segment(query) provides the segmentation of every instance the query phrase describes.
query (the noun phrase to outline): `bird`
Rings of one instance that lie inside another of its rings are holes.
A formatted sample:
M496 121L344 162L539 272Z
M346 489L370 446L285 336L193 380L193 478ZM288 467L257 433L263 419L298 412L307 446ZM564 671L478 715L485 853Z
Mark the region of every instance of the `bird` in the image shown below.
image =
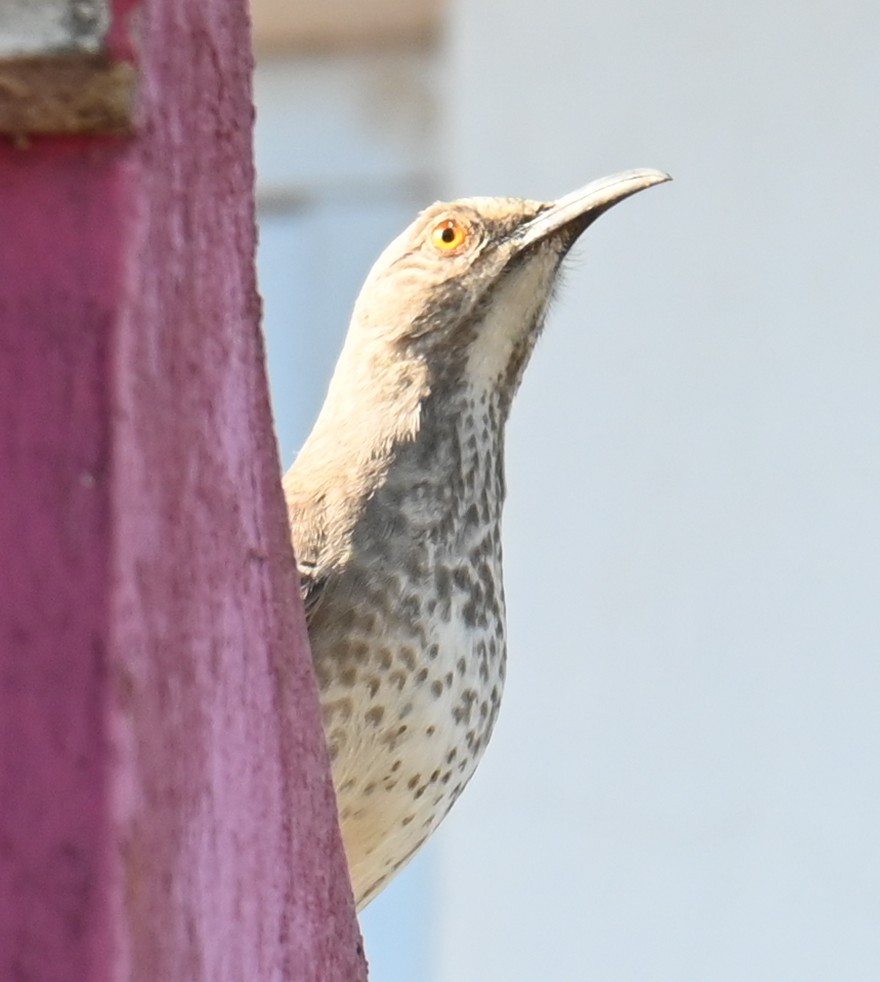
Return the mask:
M316 424L283 480L344 846L357 910L369 904L437 828L472 776L490 738L498 714L507 666L501 528L505 492L504 435L511 404L544 323L562 263L577 239L603 212L635 193L671 179L664 171L640 169L612 174L551 202L505 197L477 197L432 204L380 254L355 303L348 332Z

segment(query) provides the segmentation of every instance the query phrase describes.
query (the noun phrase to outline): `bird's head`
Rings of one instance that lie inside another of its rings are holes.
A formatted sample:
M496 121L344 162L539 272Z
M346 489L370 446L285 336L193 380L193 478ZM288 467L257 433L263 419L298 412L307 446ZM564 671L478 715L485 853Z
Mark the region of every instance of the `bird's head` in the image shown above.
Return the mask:
M430 389L463 384L480 391L497 392L509 405L543 322L562 260L580 235L605 211L632 194L670 179L667 174L654 170L631 170L598 180L552 203L512 198L481 197L431 205L385 249L370 272L355 307L348 343L365 355L368 351L402 364L419 364L425 368Z
M371 269L357 301L346 340L316 425L285 480L289 507L300 530L299 553L324 551L327 542L334 543L336 562L344 554L364 506L386 482L394 461L400 461L406 483L418 483L418 468L438 468L439 449L449 435L481 418L483 439L497 449L513 397L542 326L562 261L578 237L605 211L632 194L671 179L657 170L631 170L598 180L554 202L484 197L431 205L385 250ZM385 538L389 511L382 517Z

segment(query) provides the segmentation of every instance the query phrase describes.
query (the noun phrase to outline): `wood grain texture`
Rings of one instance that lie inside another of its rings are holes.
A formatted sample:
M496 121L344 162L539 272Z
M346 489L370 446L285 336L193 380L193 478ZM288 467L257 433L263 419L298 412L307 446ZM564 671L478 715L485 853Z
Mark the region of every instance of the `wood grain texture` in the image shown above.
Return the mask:
M113 62L105 54L61 53L49 55L0 59L0 133L10 135L20 143L32 134L128 133L133 127L132 113L137 73L129 62Z

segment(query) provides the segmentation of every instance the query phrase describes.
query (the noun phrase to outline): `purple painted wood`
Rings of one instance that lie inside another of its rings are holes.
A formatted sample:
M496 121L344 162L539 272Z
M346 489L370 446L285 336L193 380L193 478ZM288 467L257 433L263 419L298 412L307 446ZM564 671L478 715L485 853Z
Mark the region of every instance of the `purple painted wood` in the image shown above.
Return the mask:
M0 915L0 979L12 982L184 982L354 982L367 978L343 858L280 488L267 396L254 283L249 42L242 0L148 0L118 4L113 51L127 53L126 25L136 24L141 97L135 138L38 139L25 149L0 144Z

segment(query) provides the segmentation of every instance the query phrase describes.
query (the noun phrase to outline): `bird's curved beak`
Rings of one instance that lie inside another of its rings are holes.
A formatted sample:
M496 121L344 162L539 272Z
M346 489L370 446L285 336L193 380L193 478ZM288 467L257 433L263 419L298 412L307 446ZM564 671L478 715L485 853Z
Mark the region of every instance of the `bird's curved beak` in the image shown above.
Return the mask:
M570 244L597 218L615 204L640 191L672 179L668 173L652 169L635 169L617 173L594 181L554 202L519 229L517 235L519 251L565 230Z

